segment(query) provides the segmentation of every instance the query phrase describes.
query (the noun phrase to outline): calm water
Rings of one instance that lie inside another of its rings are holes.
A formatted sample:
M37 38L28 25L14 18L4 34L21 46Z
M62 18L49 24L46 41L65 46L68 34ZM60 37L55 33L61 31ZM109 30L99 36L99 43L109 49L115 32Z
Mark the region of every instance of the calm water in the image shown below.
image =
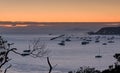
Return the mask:
M95 67L97 69L101 70L107 68L108 68L109 65L114 64L115 60L116 61L113 57L114 54L118 52L120 52L120 47L119 45L120 41L120 37L118 36L114 39L115 43L109 43L106 45L102 45L102 43L107 42L106 38L103 36L101 36L100 43L95 43L95 36L91 36L93 41L90 44L86 45L81 45L81 43L82 41L78 38L75 37L83 37L87 35L80 36L82 35L80 34L72 35L71 41L65 43L65 46L61 46L57 44L62 40L66 38L61 38L51 41L49 40L53 37L58 35L50 35L46 34L48 35L4 35L2 36L10 42L15 43L13 47L17 47L19 52L21 52L25 49L28 49L28 46L30 42L30 40L32 40L36 38L40 38L41 42L44 42L46 44L46 48L47 48L52 51L49 54L49 56L53 65L55 65L57 64L56 68L54 70L66 71L66 72L70 70L77 69L81 66L86 66ZM10 62L13 63L13 69L17 70L26 71L26 70L30 71L29 65L32 65L34 70L40 70L35 68L38 68L37 65L41 65L43 68L42 70L46 70L44 68L47 68L48 70L48 66L46 62L46 59L43 58L39 59L40 58L35 59L30 57L25 58L14 54L11 54L11 58L14 60ZM99 53L99 47L100 49L100 53L103 57L98 59L94 57ZM26 69L23 69L21 68L25 66ZM113 37L111 36L106 36L109 37ZM18 65L20 66L22 67L18 67ZM29 68L26 68L27 67Z

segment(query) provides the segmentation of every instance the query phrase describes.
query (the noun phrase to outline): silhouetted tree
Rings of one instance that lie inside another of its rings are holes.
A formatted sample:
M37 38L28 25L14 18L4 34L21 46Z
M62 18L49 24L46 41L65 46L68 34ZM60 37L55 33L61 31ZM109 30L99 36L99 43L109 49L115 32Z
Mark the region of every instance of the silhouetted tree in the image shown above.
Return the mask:
M51 50L46 49L46 45L43 43L41 43L40 39L38 39L31 41L31 44L29 45L29 49L28 50L24 50L23 52L24 53L20 55L25 56L30 56L34 58L38 58L45 57L49 66L49 73L51 73L51 72L53 68L52 64L51 63L48 55L50 51Z
M85 67L81 67L76 71L70 71L67 73L101 73L99 70L95 70L95 68L91 68L88 66L83 66Z
M118 60L117 61L117 62L114 63L114 67L113 65L110 65L108 69L102 71L102 73L120 73L120 63L119 65L120 61L120 53L116 53L113 57Z
M10 52L14 52L18 49L14 48L11 48L11 45L15 44L13 43L9 43L0 36L0 69L8 62L11 60L8 56ZM6 71L13 65L8 66L5 70L4 73L8 72Z
M23 51L23 53L20 53L16 51L18 49L16 48L11 48L11 45L15 44L13 43L9 43L0 36L0 69L8 62L11 60L8 56L10 52L14 52L16 54L23 56L30 56L34 58L38 58L45 57L49 66L50 70L49 68L49 73L51 73L51 72L53 68L52 64L51 63L48 55L50 51L51 50L46 49L46 45L45 44L40 42L40 39L34 40L32 42L29 46L29 49ZM6 71L13 65L9 65L9 66L5 68L4 73L8 72Z

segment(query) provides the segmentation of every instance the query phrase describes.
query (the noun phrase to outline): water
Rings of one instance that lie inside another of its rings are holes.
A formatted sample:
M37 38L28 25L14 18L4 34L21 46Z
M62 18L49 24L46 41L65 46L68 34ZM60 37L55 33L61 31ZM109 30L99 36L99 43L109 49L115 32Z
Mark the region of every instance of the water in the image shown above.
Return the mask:
M95 43L95 37L97 36L91 36L92 38L92 42L89 44L85 45L81 45L82 40L79 38L76 37L85 37L88 35L84 35L80 36L82 35L78 33L75 35L69 34L70 35L72 35L71 41L65 43L65 46L61 46L57 44L62 40L66 38L61 38L54 40L49 40L53 37L59 35L52 35L44 34L46 35L41 34L37 35L14 35L1 35L10 42L15 43L13 47L19 48L18 49L17 51L22 53L23 50L28 49L28 46L30 42L30 40L32 40L36 38L40 38L41 42L44 42L47 48L52 51L48 55L50 58L50 62L51 60L52 65L57 65L54 69L55 72L67 72L71 70L77 69L82 66L86 66L95 67L97 69L102 70L108 68L109 65L114 64L116 61L113 57L114 54L120 52L120 45L119 47L120 40L120 36L115 36L116 38L114 39L115 43L109 43L106 45L102 45L103 42L107 43L107 39L103 36L101 36L100 43ZM32 72L30 73L37 71L47 71L49 67L48 66L46 60L46 58L38 58L26 57L22 57L13 53L11 53L10 56L12 59L13 60L9 63L12 63L13 66L12 69L13 70L17 72ZM102 58L95 58L95 56L99 54L99 47L100 49L100 53L102 56ZM111 36L106 36L109 37L113 37ZM68 33L67 35L68 36Z

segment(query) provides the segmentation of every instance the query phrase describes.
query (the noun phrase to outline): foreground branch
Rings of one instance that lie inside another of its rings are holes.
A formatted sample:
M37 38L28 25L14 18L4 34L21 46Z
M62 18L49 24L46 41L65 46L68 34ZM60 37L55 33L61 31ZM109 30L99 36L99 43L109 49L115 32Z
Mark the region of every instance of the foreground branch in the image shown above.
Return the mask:
M8 57L9 52L16 50L16 48L11 48L13 49L7 50L7 52L5 54L5 59L3 63L1 64L0 65L0 70L2 66L7 63L10 59Z
M49 68L49 73L51 73L53 68L50 62L49 57L47 57L47 62L49 66L50 70Z
M10 65L5 69L4 73L8 72L6 71L13 65Z

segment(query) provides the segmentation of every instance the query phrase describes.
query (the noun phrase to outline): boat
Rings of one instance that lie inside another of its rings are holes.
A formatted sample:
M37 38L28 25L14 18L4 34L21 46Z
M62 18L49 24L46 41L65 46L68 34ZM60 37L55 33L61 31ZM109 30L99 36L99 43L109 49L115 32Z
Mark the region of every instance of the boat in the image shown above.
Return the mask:
M88 41L84 41L80 43L82 44L80 45L85 45L90 43Z
M94 57L97 58L102 58L102 55L100 55L100 47L99 49L99 54Z
M60 41L62 42L58 43L58 45L65 46L65 41Z
M32 50L23 50L23 53L20 55L25 56L26 56L30 55L31 51Z
M66 38L65 41L69 42L70 40L71 42L70 38Z
M102 56L101 55L97 55L97 56L94 57L96 58L102 58Z

